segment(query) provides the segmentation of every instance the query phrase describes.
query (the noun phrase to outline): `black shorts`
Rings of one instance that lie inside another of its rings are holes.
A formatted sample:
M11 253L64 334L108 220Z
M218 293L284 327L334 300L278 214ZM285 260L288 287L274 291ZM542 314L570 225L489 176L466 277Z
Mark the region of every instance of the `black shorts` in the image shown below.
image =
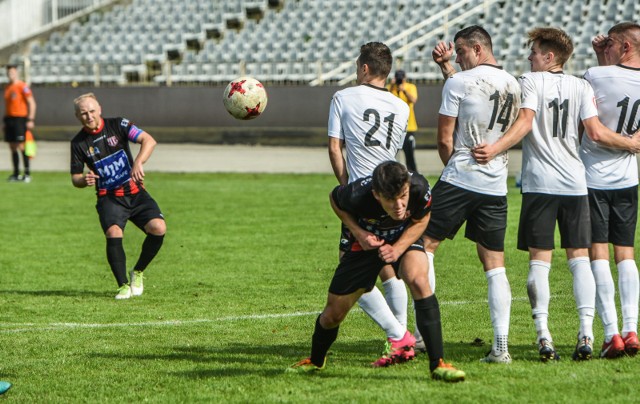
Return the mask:
M561 239L561 248L589 248L591 244L591 226L589 214L589 203L587 195L581 196L565 196L535 193L523 193L522 198L522 204L518 234L518 249L526 251L530 248L535 248L545 250L551 250L555 249L554 238L556 220L558 223Z
M589 189L589 201L592 235L592 242L597 243L610 243L619 246L624 246L633 247L634 243L637 219L638 201L638 186L634 186L628 188L613 190L605 190Z
M143 230L145 225L151 220L157 218L164 219L159 207L155 201L144 189L138 193L130 196L121 196L106 195L98 198L96 206L103 231L106 232L110 226L117 225L124 230L128 219L132 222L139 228Z
M375 285L380 270L387 264L379 258L378 249L371 250L352 250L345 252L335 272L329 287L329 292L338 295L347 295L355 292L360 289L365 289L366 292L372 290ZM425 251L421 238L409 247L401 257L392 265L397 276L402 261L407 251Z
M507 197L483 194L467 190L439 180L432 189L432 200L431 217L425 235L440 241L446 238L453 239L460 228L466 221L465 237L492 251L504 251L504 241L507 223Z
M21 143L25 141L26 134L27 128L27 117L4 117L4 134L5 142L16 143Z

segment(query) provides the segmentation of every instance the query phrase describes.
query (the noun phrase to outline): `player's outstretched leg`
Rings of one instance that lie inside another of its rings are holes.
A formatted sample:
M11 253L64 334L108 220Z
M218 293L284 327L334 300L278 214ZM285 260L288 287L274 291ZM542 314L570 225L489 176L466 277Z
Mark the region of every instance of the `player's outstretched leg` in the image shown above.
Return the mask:
M287 372L302 373L307 373L324 369L326 365L326 356L329 349L338 336L339 325L331 329L324 329L320 323L321 314L316 320L314 333L312 337L312 341L311 356L300 361L292 365L286 369Z

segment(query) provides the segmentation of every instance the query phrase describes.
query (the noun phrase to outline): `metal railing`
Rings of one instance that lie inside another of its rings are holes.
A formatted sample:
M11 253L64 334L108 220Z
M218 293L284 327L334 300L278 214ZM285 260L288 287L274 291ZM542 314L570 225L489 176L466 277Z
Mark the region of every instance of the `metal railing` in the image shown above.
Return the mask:
M80 15L87 14L107 5L117 2L117 0L0 0L0 49L11 46L48 31L56 27L72 21Z
M422 45L439 33L447 32L449 25L465 20L469 17L482 11L486 11L489 6L497 2L498 0L462 0L434 14L420 23L411 27L399 34L384 41L388 46L393 48L397 44L407 40L409 36L427 27L434 22L442 19L444 22L436 29L408 43L406 43L394 52L394 56L403 54L410 48L415 46ZM334 76L344 72L348 68L352 68L354 59L343 63L334 69L311 81L308 85L315 86L321 84L326 80L330 80ZM454 11L468 7L470 3L481 3L471 6L473 7L454 19L450 20L448 16ZM355 79L357 74L353 73L337 82L341 85L347 84Z

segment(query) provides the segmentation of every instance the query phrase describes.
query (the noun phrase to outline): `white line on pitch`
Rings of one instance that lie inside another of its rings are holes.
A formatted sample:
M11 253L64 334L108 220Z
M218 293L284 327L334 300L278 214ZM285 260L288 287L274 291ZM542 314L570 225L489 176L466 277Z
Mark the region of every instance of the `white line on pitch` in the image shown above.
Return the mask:
M305 316L318 315L320 312L314 311L312 312L300 312L276 314L251 315L223 317L214 319L174 320L125 323L51 323L47 324L25 323L0 323L0 333L13 333L35 331L70 329L86 329L130 327L169 326L176 326L203 323L209 323L231 321L240 321L257 319L288 318ZM442 305L461 305L487 303L487 300L481 301L447 301L439 303ZM514 297L512 301L524 301L529 299L526 297ZM361 311L358 307L353 311ZM23 327L21 328L8 328L10 327Z

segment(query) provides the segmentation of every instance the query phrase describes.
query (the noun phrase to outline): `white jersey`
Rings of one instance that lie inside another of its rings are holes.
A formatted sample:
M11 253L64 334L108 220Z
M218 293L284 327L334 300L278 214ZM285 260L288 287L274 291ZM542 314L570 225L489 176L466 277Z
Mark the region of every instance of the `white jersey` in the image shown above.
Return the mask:
M344 140L346 152L346 159L349 182L371 175L376 166L385 161L396 160L397 151L402 147L405 138L409 113L409 107L404 101L392 94L386 89L364 84L341 90L335 93L331 102L328 126L328 136Z
M597 116L593 90L585 80L559 72L533 72L524 74L519 78L522 88L522 107L536 111L531 133L524 137L522 144L522 193L540 193L558 195L586 195L587 191L584 166L579 156L579 134L578 129L579 121Z
M595 67L588 69L584 77L593 87L598 111L601 122L610 129L623 135L631 135L640 129L640 69L629 68L620 65ZM607 148L596 143L585 134L582 140L580 155L585 166L587 184L589 188L610 190L626 188L638 185L638 164L635 154L623 150Z
M442 101L439 114L457 118L454 133L454 151L441 175L441 180L464 189L488 195L503 196L507 194L507 170L508 156L507 152L498 155L487 164L478 164L471 154L472 149L479 144L484 143L492 144L502 137L517 117L520 101L520 87L514 77L499 67L488 65L480 65L475 68L457 73L446 81L442 93Z

